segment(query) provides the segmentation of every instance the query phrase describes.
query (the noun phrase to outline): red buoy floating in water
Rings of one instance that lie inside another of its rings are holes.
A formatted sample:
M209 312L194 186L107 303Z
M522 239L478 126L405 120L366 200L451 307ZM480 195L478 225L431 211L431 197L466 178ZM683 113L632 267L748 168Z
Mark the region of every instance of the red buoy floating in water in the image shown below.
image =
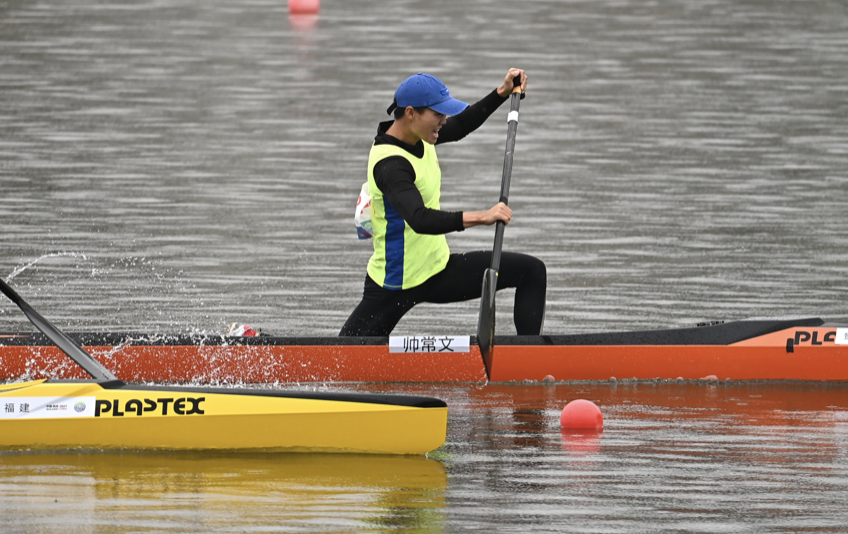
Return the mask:
M568 403L563 410L561 416L561 427L573 429L603 429L603 415L599 408L592 402L584 399L577 399Z
M320 0L288 0L289 13L295 15L311 15L318 14L320 9Z

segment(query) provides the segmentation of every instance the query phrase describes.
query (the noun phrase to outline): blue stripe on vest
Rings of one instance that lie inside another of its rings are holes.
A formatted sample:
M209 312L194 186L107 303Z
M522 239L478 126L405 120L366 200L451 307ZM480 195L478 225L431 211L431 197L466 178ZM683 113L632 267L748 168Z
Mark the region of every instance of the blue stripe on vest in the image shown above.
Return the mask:
M404 263L405 243L404 239L405 221L393 207L389 201L384 197L385 218L387 223L385 242L386 240L385 256L386 260L384 288L396 290L402 289L404 274Z

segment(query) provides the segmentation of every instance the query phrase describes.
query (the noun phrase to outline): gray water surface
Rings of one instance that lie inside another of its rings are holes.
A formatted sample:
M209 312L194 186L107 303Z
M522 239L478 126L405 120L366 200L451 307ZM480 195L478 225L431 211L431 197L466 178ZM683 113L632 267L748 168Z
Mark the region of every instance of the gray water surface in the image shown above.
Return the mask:
M505 248L539 255L549 267L548 334L686 326L702 321L766 316L811 315L846 321L848 118L848 7L843 1L641 1L427 2L325 1L317 21L289 17L285 2L37 2L8 0L0 5L0 269L41 312L71 330L221 331L237 320L280 335L334 335L359 298L371 244L356 240L351 218L373 136L399 81L420 70L442 77L456 97L474 102L498 85L509 66L525 67L531 79L527 98L522 104L511 197L516 216L506 233ZM462 143L440 147L444 209L477 211L493 205L498 195L506 131L506 106ZM477 302L416 308L398 327L397 333L470 333L476 326ZM491 248L493 229L476 228L449 237L453 252ZM3 300L0 317L4 329L30 329L24 319ZM512 333L511 294L499 299L499 333Z

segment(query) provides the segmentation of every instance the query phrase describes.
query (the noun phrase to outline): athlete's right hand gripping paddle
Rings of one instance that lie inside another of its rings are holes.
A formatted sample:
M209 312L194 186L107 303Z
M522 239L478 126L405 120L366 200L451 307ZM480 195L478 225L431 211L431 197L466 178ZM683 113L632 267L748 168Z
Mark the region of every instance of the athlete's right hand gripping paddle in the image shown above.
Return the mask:
M491 376L492 353L494 345L495 321L495 301L498 273L505 226L504 221L497 221L496 226L496 232L490 268L485 271L483 276L481 302L477 333L477 338L488 378ZM513 155L518 123L519 108L521 96L521 81L519 75L513 79L514 88L510 100L510 110L508 116L508 129L500 196L499 202L507 204L513 163Z

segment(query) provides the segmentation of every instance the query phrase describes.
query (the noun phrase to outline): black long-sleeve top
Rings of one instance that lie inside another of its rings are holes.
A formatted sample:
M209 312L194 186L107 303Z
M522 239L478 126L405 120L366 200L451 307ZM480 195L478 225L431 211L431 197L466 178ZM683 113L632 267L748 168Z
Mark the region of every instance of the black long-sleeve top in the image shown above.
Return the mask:
M415 185L415 170L407 159L401 156L391 156L377 163L373 171L376 184L387 200L416 233L421 234L437 235L464 230L463 219L463 212L450 212L426 208L420 192ZM496 109L508 99L498 95L496 91L492 92L457 115L449 117L440 131L436 144L459 141L481 126ZM379 124L375 145L389 144L402 148L419 159L424 157L424 146L423 141L410 145L386 133L394 121L387 121Z

